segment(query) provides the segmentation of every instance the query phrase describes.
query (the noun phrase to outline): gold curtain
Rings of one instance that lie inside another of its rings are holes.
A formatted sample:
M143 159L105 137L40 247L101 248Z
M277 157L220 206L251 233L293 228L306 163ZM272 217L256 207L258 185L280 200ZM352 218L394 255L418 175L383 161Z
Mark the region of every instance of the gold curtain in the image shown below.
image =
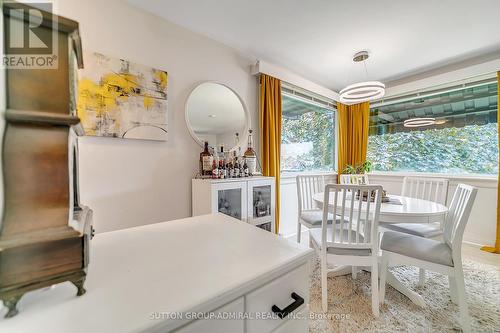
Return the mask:
M498 187L497 192L497 212L496 235L496 239L495 246L482 246L481 250L494 253L500 254L500 179L499 177L497 184ZM500 149L500 121L497 121L498 131L498 135L499 147ZM497 72L498 84L499 88L500 86L500 72ZM498 91L498 100L500 103L500 88ZM500 113L500 106L498 110L499 112L497 113ZM500 155L499 157L499 164L500 162Z
M338 161L338 171L339 177L347 165L356 165L364 163L366 159L368 141L369 119L370 107L368 102L352 105L345 105L341 103L337 103L339 127Z
M280 191L280 157L281 135L281 123L282 109L281 86L281 81L277 79L261 73L260 78L260 104L259 102L260 141L262 161L262 171L264 176L270 176L275 177L275 192L276 196L275 203L275 232L279 233Z

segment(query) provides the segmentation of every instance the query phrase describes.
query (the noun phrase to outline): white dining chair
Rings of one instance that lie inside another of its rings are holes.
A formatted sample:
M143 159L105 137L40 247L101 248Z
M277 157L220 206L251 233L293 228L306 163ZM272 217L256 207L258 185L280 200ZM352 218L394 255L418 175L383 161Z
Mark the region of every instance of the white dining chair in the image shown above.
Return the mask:
M325 313L328 309L327 274L329 270L327 263L327 257L333 263L340 265L365 266L371 267L372 312L375 317L379 317L378 274L378 254L379 250L378 223L382 194L382 186L356 185L338 185L333 184L325 186L324 195L323 215L321 229L309 229L311 243L320 257L321 267L322 308ZM330 213L340 217L344 223L327 224L327 220ZM329 211L329 201L333 204L333 212ZM374 202L365 199L374 197ZM329 197L333 198L332 203Z
M382 257L380 286L381 300L383 304L385 297L386 276L389 265L410 265L440 273L448 276L452 301L459 304L462 328L464 332L470 332L470 322L468 310L461 257L461 250L463 234L477 193L477 188L463 184L459 184L452 199L444 224L443 241L434 240L395 231L387 231L383 234L381 243Z
M408 177L404 177L401 195L403 196L431 201L446 205L449 180L444 178ZM404 223L388 224L384 225L384 229L406 233L426 238L436 239L441 237L443 232L443 227L442 222L422 223ZM420 269L418 285L422 287L425 282L425 269Z
M321 227L322 217L322 210L318 208L314 202L313 197L314 194L324 191L325 184L328 182L335 182L335 175L331 174L309 174L305 175L300 175L296 176L297 193L298 203L297 241L299 244L301 239L301 226L304 225L309 229ZM329 220L330 224L333 220L333 215L329 215Z
M340 175L340 184L363 185L367 185L369 184L368 175L364 174L344 174Z
M403 180L402 190L401 195L403 196L437 202L443 205L446 205L447 196L448 192L448 179L442 178L406 176Z

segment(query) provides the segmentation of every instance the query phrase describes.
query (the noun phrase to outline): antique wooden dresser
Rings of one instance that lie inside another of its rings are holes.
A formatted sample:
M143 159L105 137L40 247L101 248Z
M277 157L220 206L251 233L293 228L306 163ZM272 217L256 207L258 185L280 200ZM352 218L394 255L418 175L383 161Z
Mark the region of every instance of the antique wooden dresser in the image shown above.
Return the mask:
M78 194L77 160L78 156L77 137L81 132L76 111L76 89L77 69L83 65L78 23L40 10L29 11L30 7L23 4L4 2L2 12L3 24L2 28L3 48L11 44L9 30L19 26L29 30L29 23L37 20L30 15L42 15L43 20L38 29L38 35L55 33L54 46L58 64L56 68L44 69L23 69L8 67L1 70L0 83L1 102L0 106L3 135L2 142L3 195L2 216L0 223L0 298L8 309L6 317L17 315L17 303L24 293L65 281L71 281L77 288L77 296L85 293L84 284L88 262L89 241L92 236L92 213L90 209L80 204ZM25 13L18 16L12 13Z

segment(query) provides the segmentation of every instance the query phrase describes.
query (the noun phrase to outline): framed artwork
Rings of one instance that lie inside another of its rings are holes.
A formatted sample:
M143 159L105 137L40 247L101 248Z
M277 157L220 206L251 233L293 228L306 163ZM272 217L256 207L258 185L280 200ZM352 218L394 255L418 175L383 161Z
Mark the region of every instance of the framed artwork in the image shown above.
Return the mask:
M168 72L143 65L136 64L126 60L109 57L99 53L84 53L84 69L79 70L77 110L86 135L132 139L158 140L167 141L167 100Z

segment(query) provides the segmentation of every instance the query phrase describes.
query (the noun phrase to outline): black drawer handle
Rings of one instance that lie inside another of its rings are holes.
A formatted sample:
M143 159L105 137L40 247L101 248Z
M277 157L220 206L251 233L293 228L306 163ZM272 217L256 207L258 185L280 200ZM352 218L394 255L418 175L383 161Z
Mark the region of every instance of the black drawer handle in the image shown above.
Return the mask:
M280 319L282 319L286 317L295 310L303 304L304 304L304 298L303 298L294 292L292 292L291 295L292 299L295 301L282 310L277 306L273 304L272 309L273 313L277 314Z

